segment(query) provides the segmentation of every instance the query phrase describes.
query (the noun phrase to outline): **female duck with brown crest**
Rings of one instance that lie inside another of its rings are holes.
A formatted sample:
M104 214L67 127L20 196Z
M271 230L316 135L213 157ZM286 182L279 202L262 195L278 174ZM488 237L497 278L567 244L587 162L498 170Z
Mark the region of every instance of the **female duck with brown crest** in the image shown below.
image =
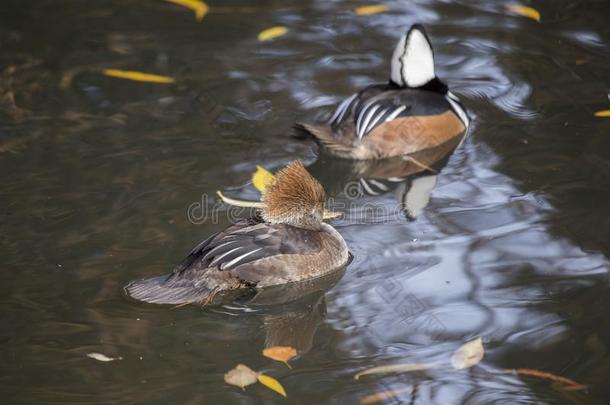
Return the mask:
M292 163L277 173L272 183L263 195L262 218L255 218L237 223L203 241L191 251L187 258L168 275L135 281L124 287L128 296L141 301L159 304L211 303L217 293L241 289L259 288L316 278L342 268L348 263L349 255L348 249L341 235L331 226L322 222L324 210L325 192L319 182L310 175L299 161Z
M432 47L423 26L414 24L400 40L394 51L391 62L391 74L389 83L370 85L342 102L337 108L326 126L318 126L300 123L295 124L297 131L313 136L316 141L332 153L341 157L361 160L372 159L381 159L409 154L440 145L465 132L468 128L470 119L456 96L449 91L447 86L436 77Z

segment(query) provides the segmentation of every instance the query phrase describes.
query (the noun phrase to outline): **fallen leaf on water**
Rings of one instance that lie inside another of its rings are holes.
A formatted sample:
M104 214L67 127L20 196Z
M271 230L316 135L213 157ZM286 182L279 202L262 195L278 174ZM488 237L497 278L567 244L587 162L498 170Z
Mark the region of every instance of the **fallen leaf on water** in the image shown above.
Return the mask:
M261 166L257 166L256 172L252 175L252 179L254 187L260 192L264 192L265 190L270 184L273 179L274 175L270 172Z
M535 21L540 22L541 18L539 11L533 8L521 5L516 4L512 4L506 6L509 11L516 14L535 20Z
M593 114L597 117L610 117L610 110L603 110L599 111L598 111Z
M106 76L142 82L156 83L167 84L175 83L175 79L171 77L152 74L134 71L127 71L116 69L104 69L102 73Z
M484 355L484 349L481 336L477 338L462 345L459 349L455 351L451 359L452 366L456 369L460 369L469 368L479 363L483 359Z
M564 384L563 389L568 390L579 390L586 389L587 386L565 377L560 376L552 373L533 369L521 368L515 369L505 369L504 372L522 375L536 377L547 379Z
M358 7L354 10L357 15L370 15L375 14L382 13L390 9L387 5L380 4L378 5L372 5L362 6Z
M358 373L354 375L354 379L358 380L361 376L368 375L377 374L396 373L418 371L430 369L436 366L435 364L425 363L407 363L403 364L397 364L384 366L380 366L367 369Z
M288 346L275 346L264 349L262 353L264 356L272 359L278 361L285 363L289 368L292 368L288 362L289 360L297 355L297 351L293 348Z
M86 356L92 359L103 362L108 362L118 360L122 360L122 357L118 357L114 358L113 357L109 357L101 353L93 352L89 353L87 353Z
M360 405L370 405L375 403L384 401L385 400L394 398L401 394L412 391L412 388L408 387L408 388L393 390L384 391L372 394L365 397L360 400Z
M257 377L259 382L272 390L285 397L287 397L286 391L283 387L277 380L272 377L263 374L259 374Z
M262 31L258 34L258 40L261 41L267 41L281 36L287 33L288 29L286 27L280 26L276 26L269 28Z
M231 370L224 375L224 379L226 383L237 386L243 389L247 386L256 383L258 379L258 373L257 373L248 367L242 364L238 364L235 368Z
M165 1L185 7L190 9L194 11L196 20L201 21L208 12L209 8L207 4L200 0L165 0Z

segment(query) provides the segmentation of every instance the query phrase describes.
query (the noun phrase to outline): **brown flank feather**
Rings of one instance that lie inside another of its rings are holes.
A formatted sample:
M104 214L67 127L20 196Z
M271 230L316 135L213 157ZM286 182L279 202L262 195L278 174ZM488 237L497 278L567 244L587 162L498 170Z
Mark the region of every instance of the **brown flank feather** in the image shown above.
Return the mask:
M299 222L304 217L314 217L321 216L324 208L325 192L320 183L313 177L309 173L300 161L295 161L290 164L276 173L271 184L265 191L262 196L265 207L262 212L262 216L267 222L274 223L284 223L293 224Z

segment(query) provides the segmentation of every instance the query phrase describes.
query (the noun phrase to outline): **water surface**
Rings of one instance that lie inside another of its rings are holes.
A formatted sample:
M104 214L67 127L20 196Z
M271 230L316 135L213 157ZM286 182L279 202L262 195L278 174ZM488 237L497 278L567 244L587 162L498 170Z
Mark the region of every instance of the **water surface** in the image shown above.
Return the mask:
M610 11L605 1L538 1L531 4L543 14L541 23L506 13L503 2L390 1L391 12L364 17L354 15L354 2L263 1L210 3L211 12L198 24L190 11L165 2L43 0L29 3L5 0L0 8L1 78L0 159L1 203L0 241L2 310L0 392L4 403L179 403L283 403L283 398L257 384L244 391L223 383L223 374L240 362L279 378L293 403L356 403L369 394L385 390L402 390L394 402L418 404L598 404L607 403L610 356L609 292L610 216L610 121L593 117L594 111L608 109ZM205 310L193 306L174 309L136 304L123 296L122 286L133 279L167 272L200 240L243 213L217 203L213 193L219 188L236 197L255 199L258 195L247 181L257 164L275 170L297 157L305 161L347 214L333 223L346 239L354 258L342 277L303 296L283 291L264 301ZM388 192L369 195L358 188L359 177L309 143L289 137L293 121L323 119L335 103L367 83L386 80L389 55L400 34L414 22L425 23L435 47L438 74L461 98L476 121L464 143L440 165L429 203L413 220L400 210L405 184L392 184ZM406 362L446 362L453 350L476 335L483 337L487 355L480 365L466 372L436 371L353 379L353 374L369 366ZM586 391L567 392L544 380L500 374L502 368L539 368L589 385ZM98 73L105 68L133 69L176 77L176 85L158 85L110 79ZM262 348L279 343L292 345L302 352L291 370L260 355ZM259 31L277 24L289 27L289 34L264 44L256 40ZM90 351L123 358L106 364L85 357Z

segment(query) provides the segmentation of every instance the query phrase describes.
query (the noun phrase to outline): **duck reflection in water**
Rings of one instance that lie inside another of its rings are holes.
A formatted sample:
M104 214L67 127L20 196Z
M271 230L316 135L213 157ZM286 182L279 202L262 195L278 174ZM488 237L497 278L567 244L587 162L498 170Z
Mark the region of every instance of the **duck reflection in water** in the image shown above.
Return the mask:
M294 348L300 356L311 349L317 329L323 322L326 316L326 309L325 294L337 284L344 274L344 268L319 278L258 291L249 297L243 297L236 302L246 306L247 310L252 310L260 320L265 334L265 347L282 346L288 346Z
M372 197L379 197L393 192L400 209L408 220L414 220L424 211L430 200L430 196L437 182L438 177L453 153L463 139L463 136L451 139L443 144L408 155L388 159L376 160L357 160L337 159L323 152L315 163L307 168L322 182L329 193L337 196L336 203L342 198L348 199L352 203L359 198ZM343 212L345 208L340 205L332 208Z

